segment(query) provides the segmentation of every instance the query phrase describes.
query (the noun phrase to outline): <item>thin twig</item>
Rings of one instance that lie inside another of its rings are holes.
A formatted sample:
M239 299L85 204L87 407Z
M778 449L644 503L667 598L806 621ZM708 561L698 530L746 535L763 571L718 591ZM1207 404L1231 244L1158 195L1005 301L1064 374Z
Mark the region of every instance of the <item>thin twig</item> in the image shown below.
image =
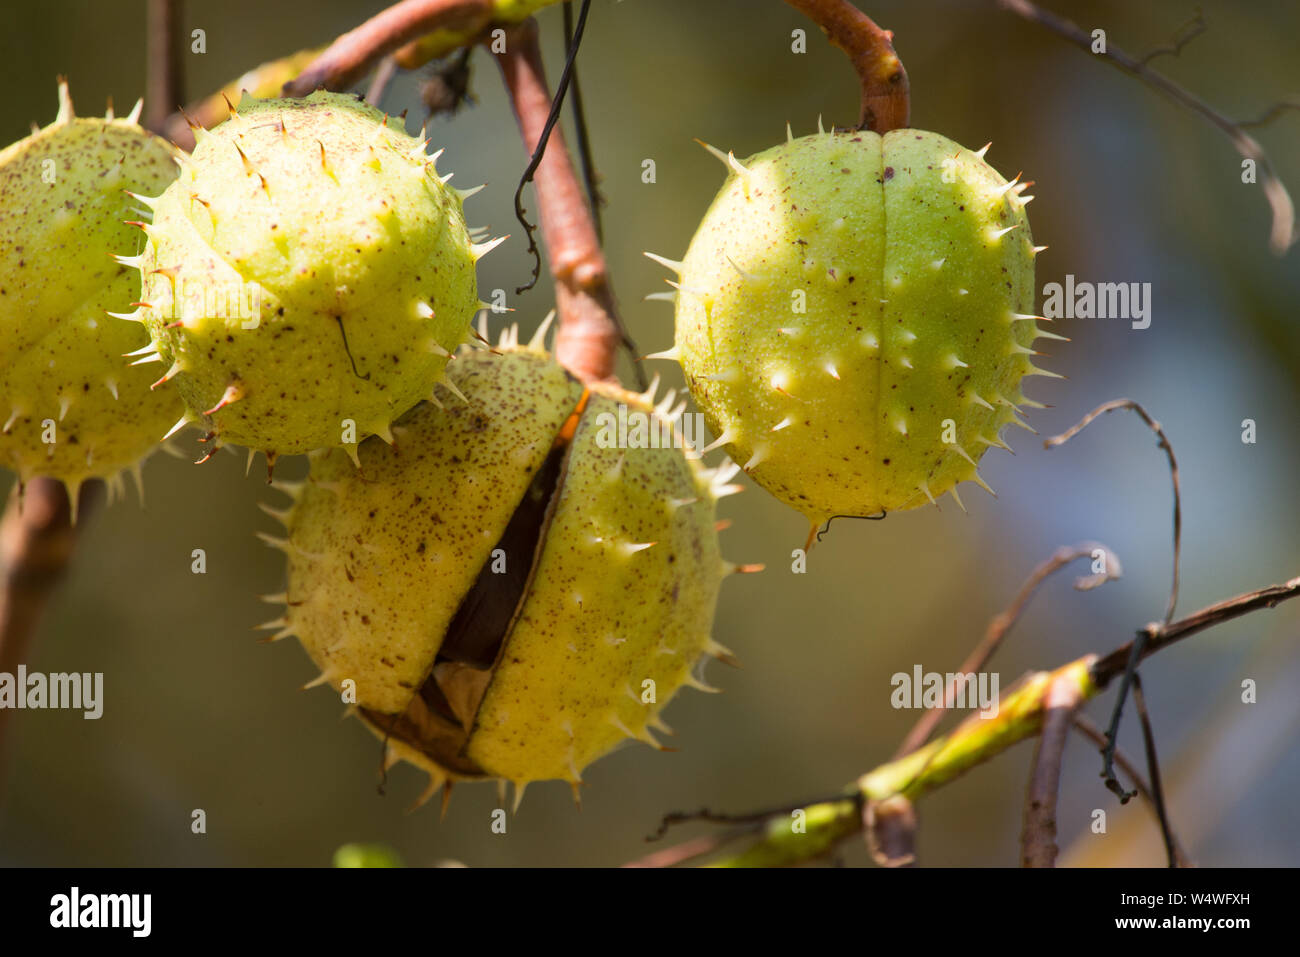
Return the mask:
M802 12L823 29L831 43L846 53L859 77L861 88L861 104L858 128L883 133L908 126L910 107L908 75L893 47L893 33L880 27L869 17L847 0L785 0L789 4Z
M647 842L654 842L662 839L672 827L688 823L704 822L738 826L755 825L774 815L786 814L829 799L819 798L814 800L788 804L773 808L767 808L759 811L741 814L732 814L713 811L707 808L702 808L696 811L676 811L665 814L655 832L646 838Z
M1115 750L1115 764L1130 778L1136 791L1152 808L1159 815L1154 795L1151 786L1131 758L1121 748ZM1082 713L1075 713L1073 728L1091 741L1100 749L1106 746L1107 740L1104 732ZM1173 847L1177 866L1182 867L1190 866L1190 859L1174 833L1170 829L1169 838Z
M555 347L556 359L584 382L612 379L618 349L622 339L616 302L610 285L605 258L598 241L592 219L560 129L554 129L552 145L537 165L534 184L550 269L556 284L556 303L560 321ZM531 19L507 31L506 52L496 57L519 125L526 152L534 154L552 110L552 98L546 82L535 23Z
M898 758L918 749L929 739L956 695L967 682L965 676L980 671L996 651L1004 637L1014 625L1041 584L1055 572L1080 558L1092 558L1098 550L1104 554L1105 567L1102 573L1077 579L1074 586L1078 590L1089 590L1108 580L1119 579L1121 572L1118 559L1110 548L1100 543L1088 541L1060 548L1037 566L1025 581L1010 605L991 620L981 641L961 665L946 688L941 702L923 714L897 749L894 756Z
M1030 778L1022 835L1021 864L1026 867L1054 867L1058 851L1056 840L1056 811L1064 750L1072 720L1083 699L1078 686L1072 682L1058 679L1048 687L1043 705L1044 715Z
M1001 717L990 723L973 717L945 737L925 746L940 757L910 755L870 770L839 796L805 808L810 819L816 815L819 823L797 842L789 839L788 806L752 815L721 816L731 820L762 820L758 842L722 864L741 866L756 863L796 863L825 855L835 844L863 830L862 809L864 801L900 793L913 801L1039 731L1047 688L1062 677L1077 681L1086 673L1087 697L1095 697L1122 673L1133 645L1130 641L1103 657L1088 655L1045 675L1033 675L1017 685L1018 693L1002 693ZM1300 596L1300 576L1282 584L1267 586L1208 606L1169 624L1150 624L1143 658L1197 632ZM1137 780L1130 763L1120 765ZM929 769L918 775L918 764ZM1006 718L1000 728L989 727Z
M604 200L599 190L587 123L584 103L577 71L575 64L572 74L572 112L579 159L598 240L603 244L603 228L601 210ZM571 0L565 0L562 6L566 56L572 60L576 54Z
M1242 594L1206 607L1168 624L1150 623L1140 633L1144 639L1139 660L1143 660L1174 643L1199 632L1261 609L1270 609L1284 601L1300 596L1300 576L1285 582ZM1122 673L1136 642L1129 642L1097 660L1093 668L1094 680L1103 687Z
M1122 675L1120 690L1107 731L1107 746L1102 750L1105 785L1124 803L1133 795L1125 791L1114 774L1113 768L1120 720L1126 693L1138 680L1137 668L1141 661L1162 648L1191 635L1259 608L1269 608L1300 593L1300 576L1281 585L1270 586L1205 608L1176 622L1151 623L1138 632L1135 640L1098 660L1092 667L1093 679L1102 688L1118 675ZM1161 825L1167 836L1168 824L1166 819Z
M1181 498L1178 466L1172 447L1160 424L1138 403L1125 397L1104 403L1089 413L1075 425L1063 433L1044 440L1044 448L1049 449L1062 445L1080 432L1101 415L1119 409L1129 409L1136 413L1157 436L1159 447L1166 451L1173 487L1173 561L1172 580L1165 618L1166 623L1172 620L1179 592L1181 537Z
M412 40L437 30L460 34L471 40L490 25L496 4L491 0L401 0L337 39L297 76L284 84L284 96L304 96L319 88L338 91L346 89L361 80L381 58Z
M1181 498L1178 466L1171 444L1159 423L1151 417L1141 405L1129 399L1121 398L1102 404L1065 432L1044 440L1044 448L1049 449L1064 444L1103 414L1119 409L1127 409L1136 413L1157 436L1159 445L1166 453L1173 486L1173 550L1171 587L1164 621L1167 625L1172 619L1178 596L1180 577L1181 529ZM1107 787L1125 803L1132 795L1125 791L1114 773L1114 755L1124 706L1131 686L1136 677L1137 665L1143 655L1142 645L1145 633L1140 632L1138 640L1133 645L1112 713L1107 733L1109 744L1103 751L1103 776Z
M1252 120L1238 122L1239 128L1256 128L1266 126L1283 113L1289 111L1300 111L1300 97L1293 96L1284 98L1266 109L1260 116Z
M644 857L621 866L629 868L668 868L694 860L714 852L736 840L752 834L755 829L751 827L734 829L700 836L671 847L657 851Z
M590 5L590 0L584 0L572 39L567 45L565 62L557 89L550 102L545 121L533 145L529 162L521 176L514 195L514 208L517 219L523 229L528 241L528 252L534 260L532 275L529 282L515 290L516 296L533 288L540 276L541 259L535 236L534 226L526 218L522 203L522 194L525 187L533 178L545 155L549 140L559 120L566 94L570 84Z
M365 97L367 103L373 106L378 107L390 83L397 71L397 64L392 56L386 56L380 62L376 69Z
M598 242L603 246L603 226L601 210L606 201L599 188L599 177L595 166L586 117L585 106L575 62L572 75L572 112L579 157L585 187ZM643 361L642 354L619 314L615 313L613 317L618 325L623 347L632 362L634 379L639 390L643 392L649 387ZM572 21L572 0L566 0L563 4L563 15L566 56L571 62L577 53Z
M1272 213L1272 223L1269 242L1272 253L1281 256L1296 240L1294 205L1288 192L1274 170L1270 159L1260 144L1244 131L1245 127L1256 123L1240 123L1229 118L1183 87L1108 41L1104 53L1094 54L1168 96L1180 105L1201 116L1227 136L1240 156L1255 163L1258 183L1262 186ZM997 0L1000 6L1028 21L1040 24L1086 52L1092 53L1093 37L1071 21L1043 9L1028 0ZM1274 107L1266 115L1269 119L1278 107Z
M183 101L183 72L180 41L181 0L147 0L147 38L145 127L160 135L166 131L169 117Z
M1168 867L1176 867L1178 858L1175 848L1167 807L1164 797L1153 729L1144 696L1140 675L1135 674L1133 682L1133 695L1143 734L1144 748L1152 790L1152 796L1166 850Z
M1198 8L1191 20L1179 28L1170 44L1154 49L1141 58L1139 65L1144 66L1157 57L1165 55L1178 56L1186 45L1206 31L1208 26L1202 12Z

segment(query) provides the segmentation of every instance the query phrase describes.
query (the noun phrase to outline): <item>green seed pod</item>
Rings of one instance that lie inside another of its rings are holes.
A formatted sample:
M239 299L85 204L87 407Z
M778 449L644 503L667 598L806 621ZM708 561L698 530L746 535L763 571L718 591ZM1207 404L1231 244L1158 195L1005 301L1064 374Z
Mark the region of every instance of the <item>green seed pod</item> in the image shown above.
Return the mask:
M187 421L203 422L214 442L233 442L274 455L343 446L355 453L357 442L371 434L388 437L390 422L427 396L444 376L448 356L467 336L477 302L474 262L495 244L473 245L463 220L462 196L437 175L423 143L388 125L386 116L351 96L319 92L301 100L242 100L240 111L212 131L196 130L196 148L175 183L151 203L156 211L144 253L135 260L144 278L140 317L188 408Z
M731 472L707 473L685 451L666 417L670 400L652 409L650 398L603 385L587 391L539 348L541 332L526 349L503 341L500 355L473 351L452 362L448 376L465 401L419 405L394 426L394 447L371 439L360 446L360 471L338 450L312 454L310 477L285 515L289 569L285 616L268 624L281 636L296 634L328 682L386 744L389 760L407 759L430 773L430 793L447 780L495 778L522 786L532 780L565 779L577 787L583 767L630 736L654 744L659 712L682 684L703 687L694 672L702 653L727 654L709 636L719 584L731 567L719 557L714 508ZM619 448L618 416L640 415L677 439L649 448Z
M904 129L887 133L835 132L794 139L741 162L715 151L731 170L680 263L658 260L678 270L675 347L658 357L680 359L691 390L718 441L756 482L818 524L836 515L869 516L933 503L963 480L986 486L975 467L988 445L1004 446L999 429L1017 420L1017 405L1036 405L1021 394L1022 377L1044 373L1029 362L1038 331L1033 313L1035 255L1019 181L1007 182L976 154L935 133Z
M144 329L110 316L127 312L136 296L135 276L109 256L137 251L142 240L136 226L123 221L143 218L128 191L157 193L177 176L175 148L136 125L139 106L127 118L76 118L67 85L60 79L57 120L0 152L0 359L5 379L0 416L0 463L17 471L21 482L38 475L64 480L75 507L77 486L88 477L105 477L116 491L121 470L138 466L181 410L179 398L169 389L149 389L157 374L147 368L131 368L121 356L148 343Z

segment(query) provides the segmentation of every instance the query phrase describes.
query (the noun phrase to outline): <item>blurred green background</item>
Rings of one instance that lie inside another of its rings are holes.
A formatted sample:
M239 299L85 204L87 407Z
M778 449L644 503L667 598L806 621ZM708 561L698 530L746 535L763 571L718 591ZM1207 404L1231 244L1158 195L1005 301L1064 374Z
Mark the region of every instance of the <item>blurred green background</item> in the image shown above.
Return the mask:
M74 712L24 712L11 725L7 784L0 798L0 863L84 865L328 865L337 846L354 841L389 843L412 865L451 859L472 865L613 865L641 855L663 812L701 807L741 811L827 794L888 756L918 715L889 706L892 673L953 670L1032 567L1059 545L1096 537L1120 554L1126 577L1093 593L1074 593L1067 574L1047 585L994 663L1005 688L1024 671L1111 649L1164 611L1169 575L1169 482L1161 452L1137 419L1119 414L1051 453L1026 432L1007 435L1018 455L992 450L981 469L1000 497L963 489L969 516L950 503L873 523L841 521L811 555L808 575L790 574L790 552L804 541L805 521L755 487L723 502L725 553L768 570L725 582L714 634L744 660L742 671L709 665L722 696L685 692L667 711L678 753L629 746L589 768L580 812L563 784L534 784L505 836L490 831L495 787L461 786L441 824L435 803L408 815L423 775L401 766L377 794L379 747L326 690L296 690L316 673L295 641L258 645L251 627L273 615L255 596L284 589L282 557L253 538L276 527L255 506L281 500L235 453L201 466L159 454L146 465L146 507L129 498L88 521L75 563L36 639L29 668L105 672L105 716L93 723ZM914 123L976 148L990 140L993 166L1037 180L1030 214L1040 244L1038 286L1065 278L1153 283L1153 325L1139 332L1120 321L1060 320L1047 364L1069 380L1031 379L1029 395L1054 406L1028 418L1044 436L1063 430L1100 402L1123 394L1141 401L1164 424L1179 456L1185 496L1183 611L1300 573L1296 477L1300 462L1300 281L1294 252L1279 261L1267 252L1268 212L1259 187L1240 183L1240 159L1219 132L1109 66L985 2L883 1L863 5L895 38L911 79ZM644 353L672 343L671 307L641 297L663 288L664 272L640 253L680 256L724 173L693 136L746 156L795 133L856 121L856 82L844 57L795 11L777 0L595 0L580 65L602 185L610 271L629 326ZM1143 668L1175 827L1202 864L1300 865L1295 793L1300 789L1300 603L1245 618L1161 653ZM110 94L121 112L144 91L144 3L54 2L10 6L0 48L0 141L10 142L55 116L55 74L68 73L80 113L99 111ZM1232 116L1251 116L1300 85L1297 5L1202 2L1210 31L1158 66ZM474 54L473 108L430 129L459 185L490 184L468 207L470 222L514 235L480 267L481 290L514 289L530 271L510 200L525 159L491 56ZM187 100L205 95L256 64L332 38L382 8L382 2L188 0L183 31L206 30L207 54L184 54ZM948 865L1014 865L1032 744L1021 744L921 803L920 861ZM1158 837L1140 801L1121 808L1101 785L1096 751L1078 738L1068 747L1059 823L1066 864L1161 864ZM1055 8L1135 54L1162 44L1193 14L1190 2L1115 3L1054 3ZM1257 133L1293 190L1300 190L1300 117L1289 115ZM397 77L382 105L419 125L418 75ZM560 11L540 14L552 80L560 74ZM545 281L513 314L529 332L551 306ZM1093 808L1109 811L1108 834L1088 833ZM207 550L208 574L191 574L191 549ZM1258 681L1258 704L1240 704L1241 681ZM793 29L808 29L808 53L790 52ZM1242 419L1257 420L1258 444L1241 443ZM1140 755L1136 721L1127 721L1123 745ZM190 833L193 808L206 810L207 834ZM860 841L848 842L842 860L866 863ZM657 184L640 181L645 158L657 163ZM1111 694L1087 708L1104 722ZM679 369L656 362L675 386Z

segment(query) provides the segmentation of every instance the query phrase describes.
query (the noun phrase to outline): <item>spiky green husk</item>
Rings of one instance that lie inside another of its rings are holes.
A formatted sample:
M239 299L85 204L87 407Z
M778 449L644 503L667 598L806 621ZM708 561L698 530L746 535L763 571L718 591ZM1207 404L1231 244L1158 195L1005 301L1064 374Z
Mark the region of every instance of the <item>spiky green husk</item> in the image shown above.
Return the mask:
M430 773L430 791L451 779L495 778L516 783L557 778L578 784L582 768L630 736L653 744L660 711L683 684L703 687L692 672L702 654L724 652L709 636L719 584L731 567L719 557L714 515L728 475L705 471L679 448L627 449L602 447L600 428L619 405L654 416L649 397L598 386L577 414L583 390L538 347L514 348L507 341L499 355L478 351L456 359L448 374L467 401L418 407L396 425L396 449L371 440L362 445L360 473L338 451L313 455L311 475L286 516L289 578L284 616L269 624L281 635L296 634L333 688L354 680L360 717L387 742L390 760L410 760ZM435 660L453 617L564 427L573 432L535 554L505 554L508 569L532 571L491 669ZM435 680L459 718L455 725L425 706L417 690ZM439 735L460 743L450 760L426 744ZM426 741L413 741L402 729L419 728Z
M445 409L431 404L416 408L395 429L395 448L376 440L362 443L359 472L341 450L318 451L311 456L311 477L294 509L290 525L290 619L305 648L323 672L335 680L351 675L357 683L358 704L387 713L399 713L432 668L441 638L551 447L552 441L580 398L581 389L559 366L528 354L493 362L476 354L458 359L451 367L454 384L472 401L465 404L446 394Z
M168 374L184 399L191 419L215 433L215 441L238 443L273 454L355 445L369 434L387 435L390 422L431 393L444 374L449 353L466 339L476 309L475 260L489 247L471 243L463 218L462 197L439 177L422 143L390 125L380 112L350 96L318 92L302 100L242 100L238 112L211 132L196 130L196 148L175 183L154 202L155 218L139 265L142 271L141 317Z
M975 153L938 134L904 128L887 134L835 132L795 139L740 162L725 157L732 171L705 216L681 265L676 304L677 343L670 356L681 360L692 394L730 455L763 487L817 523L836 515L871 515L924 505L967 479L983 484L975 465L989 445L1003 445L999 430L1016 419L1022 377L1033 373L1035 253L1018 183L1008 183Z
M142 243L139 229L123 221L148 218L128 192L158 193L176 176L175 149L136 125L135 117L76 118L66 84L60 80L58 117L52 124L0 151L0 364L5 368L0 410L0 463L15 470L22 481L38 475L62 479L73 491L86 477L110 477L141 462L182 409L179 398L168 389L149 390L158 373L148 367L130 368L122 355L149 343L144 330L108 314L128 312L136 294L136 277L109 255L135 253Z
M709 636L720 582L727 568L718 551L713 491L708 477L678 450L604 448L597 440L602 414L617 415L619 403L648 414L652 409L646 399L609 387L597 386L577 426L564 477L532 583L502 652L506 657L494 677L476 717L467 755L495 775L518 781L558 778L577 782L581 769L629 737L656 744L651 730L661 710L681 686L695 681L693 671L701 654L714 647ZM654 701L643 699L654 681Z

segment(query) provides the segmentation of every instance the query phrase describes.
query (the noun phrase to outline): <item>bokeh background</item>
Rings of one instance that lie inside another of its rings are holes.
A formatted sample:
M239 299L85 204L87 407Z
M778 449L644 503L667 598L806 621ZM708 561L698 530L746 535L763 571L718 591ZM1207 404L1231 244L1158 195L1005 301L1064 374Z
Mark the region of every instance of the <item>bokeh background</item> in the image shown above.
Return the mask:
M294 641L262 646L251 629L271 612L256 596L283 590L282 558L253 535L276 528L256 505L280 500L236 453L201 466L159 454L146 465L147 504L128 499L88 521L75 563L36 637L30 668L105 672L105 715L94 723L73 712L24 712L12 724L0 813L0 863L86 865L324 865L345 841L384 841L414 865L613 865L641 855L663 812L705 806L739 812L827 794L888 756L918 715L889 706L892 673L953 670L1034 565L1059 545L1095 537L1120 554L1125 578L1090 594L1074 593L1065 574L1045 587L995 661L1004 689L1024 671L1111 649L1163 612L1170 574L1170 489L1163 456L1137 418L1117 414L1050 453L1031 435L1010 429L1016 457L992 450L982 470L1000 497L966 490L967 515L950 502L876 523L841 521L812 553L808 575L790 574L790 550L803 542L805 520L754 487L723 502L725 553L768 570L725 582L714 632L744 660L742 671L711 663L708 675L726 694L684 693L667 711L676 754L629 746L589 768L580 812L563 784L533 785L504 837L489 830L495 788L463 785L441 823L435 805L405 814L424 777L402 766L377 794L379 747L326 690L297 691L315 672ZM1103 400L1126 395L1143 402L1165 425L1182 465L1185 519L1181 611L1300 574L1296 477L1300 462L1300 270L1267 252L1268 213L1259 186L1241 183L1239 157L1217 130L1093 57L983 2L878 0L863 7L891 30L911 77L914 122L976 148L991 139L993 166L1037 180L1032 214L1041 285L1065 278L1152 283L1155 314L1145 332L1118 321L1060 320L1047 364L1069 380L1031 379L1029 393L1054 407L1028 416L1043 435L1061 431ZM856 82L846 61L796 12L777 0L595 0L580 64L602 184L610 271L629 327L645 353L671 344L671 307L641 297L663 288L664 272L640 253L681 254L724 173L693 136L746 156L795 133L856 120ZM1202 865L1300 865L1296 794L1300 786L1300 602L1231 623L1160 654L1143 668L1175 826ZM10 142L55 116L55 74L68 73L80 112L131 104L144 88L144 3L49 2L9 6L0 46L0 140ZM1300 86L1295 3L1201 2L1210 31L1158 66L1232 116L1252 116ZM482 289L515 289L530 270L509 203L525 158L491 57L475 53L472 108L431 128L459 185L489 184L469 205L470 221L514 236L479 269ZM381 2L188 0L184 28L206 30L207 54L184 54L187 100L203 96L257 64L333 38L383 7ZM1022 743L922 802L919 858L933 865L1014 865L1032 744ZM1158 836L1140 801L1121 808L1101 786L1096 750L1078 738L1069 745L1059 816L1066 864L1161 864ZM1054 3L1055 8L1134 53L1163 44L1194 10L1183 0L1131 3ZM1300 117L1289 114L1258 133L1293 190L1300 190ZM383 104L420 122L417 74L396 78ZM547 285L511 303L529 332L552 303ZM553 81L561 69L560 11L540 14ZM1107 834L1088 832L1092 809L1108 810ZM208 574L191 574L191 549L207 550ZM791 30L808 29L808 53L791 53ZM190 833L191 809L207 811L207 834ZM1241 704L1242 680L1258 681L1258 704ZM1136 720L1127 721L1123 745L1140 755ZM850 841L841 859L866 864L860 842ZM1257 421L1258 443L1242 444L1244 418ZM645 158L656 160L657 183L640 181ZM1087 708L1104 722L1113 692Z

